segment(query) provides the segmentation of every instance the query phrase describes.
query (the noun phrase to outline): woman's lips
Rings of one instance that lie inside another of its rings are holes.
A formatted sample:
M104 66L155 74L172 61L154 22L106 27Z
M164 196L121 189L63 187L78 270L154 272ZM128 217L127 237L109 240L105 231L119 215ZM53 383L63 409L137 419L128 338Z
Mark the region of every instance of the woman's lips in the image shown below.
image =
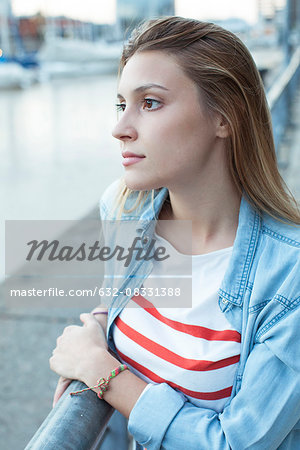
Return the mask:
M125 157L122 162L123 166L128 166L136 163L142 160L145 157Z
M127 151L123 152L122 151L123 160L122 162L123 166L128 166L136 163L142 160L142 159L146 157L142 155L138 155Z

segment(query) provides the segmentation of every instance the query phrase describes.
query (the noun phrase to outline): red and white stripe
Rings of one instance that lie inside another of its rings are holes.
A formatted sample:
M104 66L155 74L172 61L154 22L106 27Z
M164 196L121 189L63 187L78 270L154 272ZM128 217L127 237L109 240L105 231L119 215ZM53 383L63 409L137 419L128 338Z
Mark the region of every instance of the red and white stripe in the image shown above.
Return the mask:
M214 330L189 323L183 323L169 318L153 306L145 308L138 305L142 302L149 302L139 296L134 298L137 308L125 308L115 321L114 334L114 339L118 353L123 362L129 365L132 371L149 383L167 383L172 387L181 391L196 405L221 410L232 389L232 382L239 358L240 342L240 335L237 331L228 329L222 330Z
M207 270L205 286L193 281L193 308L158 308L150 301L140 295L133 297L114 322L113 337L119 357L136 374L149 383L166 383L181 392L195 405L221 411L231 394L233 381L240 355L240 348L241 336L231 325L218 307L218 300L217 291L230 255L229 249L215 254L197 256L197 272L202 271L202 280ZM218 264L213 273L209 260ZM145 289L150 283L147 279L144 285ZM206 262L200 269L199 261ZM220 265L221 255L224 263ZM198 301L194 302L196 296ZM202 256L207 258L198 258Z

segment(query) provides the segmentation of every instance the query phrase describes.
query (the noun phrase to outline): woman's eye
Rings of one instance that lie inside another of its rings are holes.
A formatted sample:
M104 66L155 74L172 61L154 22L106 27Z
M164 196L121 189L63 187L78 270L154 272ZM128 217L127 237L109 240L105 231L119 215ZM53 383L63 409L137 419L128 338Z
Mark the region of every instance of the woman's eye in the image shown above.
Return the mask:
M120 104L116 104L116 108L118 112L122 112L125 111L126 105L125 103L118 103Z
M145 98L143 101L143 109L150 110L154 110L159 108L161 104L161 102L150 98Z

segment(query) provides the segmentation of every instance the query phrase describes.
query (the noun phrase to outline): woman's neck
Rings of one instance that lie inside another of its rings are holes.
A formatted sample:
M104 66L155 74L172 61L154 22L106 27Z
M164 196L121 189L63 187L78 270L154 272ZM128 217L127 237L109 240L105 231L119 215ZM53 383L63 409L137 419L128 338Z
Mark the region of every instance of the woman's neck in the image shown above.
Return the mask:
M191 254L204 254L213 251L232 246L234 242L238 225L239 212L241 196L231 181L227 183L220 183L219 180L210 189L199 186L198 188L186 186L185 189L175 190L169 190L170 203L165 203L159 216L159 220L169 220L181 222L178 228L182 228L182 236L184 235L186 239L181 239L179 230L175 233L170 231L170 224L159 223L157 230L158 234L170 241L180 251L178 247L179 242L190 241L191 250ZM184 242L185 249L189 254L188 243Z

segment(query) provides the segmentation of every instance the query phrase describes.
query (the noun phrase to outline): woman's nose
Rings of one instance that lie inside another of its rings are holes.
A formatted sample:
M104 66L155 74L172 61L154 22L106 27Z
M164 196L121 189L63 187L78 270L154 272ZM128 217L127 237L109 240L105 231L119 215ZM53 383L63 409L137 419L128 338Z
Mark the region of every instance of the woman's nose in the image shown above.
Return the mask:
M129 141L137 139L137 129L123 119L125 119L124 114L122 118L121 118L113 129L112 132L113 137L122 141Z

